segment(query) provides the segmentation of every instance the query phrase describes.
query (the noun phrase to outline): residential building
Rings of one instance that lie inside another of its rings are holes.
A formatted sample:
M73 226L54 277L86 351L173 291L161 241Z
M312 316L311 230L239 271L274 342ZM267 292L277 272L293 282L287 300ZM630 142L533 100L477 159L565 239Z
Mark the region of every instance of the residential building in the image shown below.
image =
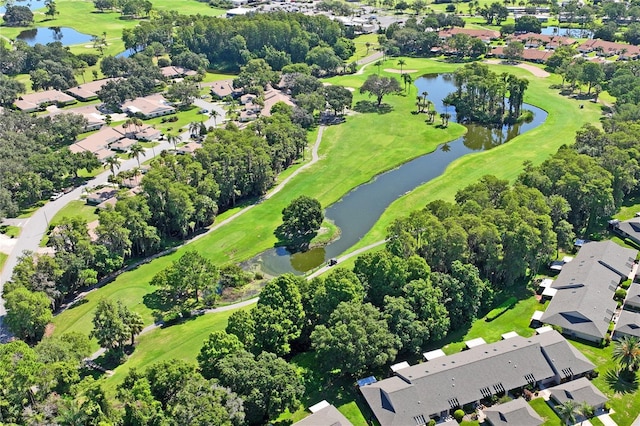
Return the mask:
M27 112L35 112L49 105L65 106L78 102L75 98L58 90L48 90L39 92L22 95L19 99L14 102L15 106L22 111Z
M112 187L104 187L97 190L87 195L86 200L87 204L91 204L98 205L110 199L115 199L119 189Z
M613 335L613 339L619 339L626 336L640 338L640 313L626 310L622 310L620 313L616 323Z
M482 412L486 416L485 421L494 426L538 426L543 425L544 421L523 398L518 398L508 402L483 409Z
M238 97L242 95L242 89L235 89L233 86L233 80L229 79L230 80L222 80L213 82L210 88L210 91L213 97L219 99L223 99L229 96L234 97Z
M478 38L487 43L500 38L500 32L498 31L483 29L473 29L454 27L453 28L442 30L438 32L439 37L443 41L456 34L466 34L474 38Z
M633 218L625 221L613 220L609 222L610 228L611 230L623 238L628 238L640 246L640 217L637 216Z
M161 67L160 70L163 76L168 79L174 79L197 75L197 71L192 70L184 67L178 66L167 66L165 67Z
M640 47L632 45L607 41L599 39L589 39L578 46L578 51L585 54L595 52L599 55L608 57L611 56L618 55L623 59L634 59L640 56Z
M617 306L613 296L621 280L626 279L631 272L638 250L627 249L611 241L585 243L573 261L566 264L550 288L556 291L540 321L547 324L559 326L566 335L599 343L604 339Z
M624 306L625 309L640 311L640 283L633 282L627 291L627 295L625 299Z
M389 378L361 386L360 390L381 425L392 426L423 425L431 418L442 417L467 404L471 404L529 386L551 385L581 377L592 371L595 366L553 329L544 333L529 337L515 336L490 344L480 345L452 355L434 358L429 361L398 370Z
M189 142L189 143L177 148L177 153L180 154L194 154L196 150L202 148L202 145L196 142Z
M82 84L65 90L65 92L72 96L81 101L88 101L98 99L98 93L102 88L106 84L111 81L118 80L118 78L106 78Z
M601 409L607 401L607 397L586 378L582 378L561 384L548 389L550 393L550 398L558 404L563 404L568 401L572 401L578 404L586 403L596 409Z
M86 151L93 153L98 159L103 160L115 154L109 149L110 144L120 140L123 136L113 128L108 127L104 127L97 132L69 146L70 151L76 153Z
M132 115L139 114L146 119L163 116L175 113L176 109L168 103L168 101L160 94L154 94L147 96L138 98L124 102L120 109Z
M110 149L121 152L128 152L132 146L136 144L137 142L138 141L132 139L126 138L122 138L115 142L110 145Z
M293 424L292 426L352 426L352 424L343 414L338 411L336 407L330 404L326 401L322 401L309 408L312 414L309 416Z

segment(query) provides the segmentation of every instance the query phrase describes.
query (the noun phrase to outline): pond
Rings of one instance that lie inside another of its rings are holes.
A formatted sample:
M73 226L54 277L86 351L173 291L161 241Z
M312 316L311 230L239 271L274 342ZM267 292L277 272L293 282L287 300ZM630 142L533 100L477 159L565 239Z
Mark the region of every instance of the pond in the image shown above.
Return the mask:
M45 7L46 0L20 0L16 1L12 1L11 4L15 6L27 6L31 11L35 10L40 9ZM6 10L6 5L10 2L3 1L5 2L0 2L0 15L4 14Z
M21 40L32 46L36 44L45 44L58 41L62 43L65 46L87 43L91 42L93 36L81 33L71 28L63 27L52 27L48 28L35 28L22 31L18 34L17 39Z
M587 29L567 28L563 28L555 26L542 27L541 34L548 35L555 35L576 38L593 38L593 31Z
M358 242L373 226L387 207L396 199L419 186L441 175L449 164L458 158L473 152L490 149L506 142L516 136L540 125L546 120L547 113L539 108L525 104L524 109L533 111L533 120L527 123L491 128L478 125L466 125L468 131L464 136L440 146L434 152L424 155L406 163L393 170L378 175L373 180L354 189L337 202L327 208L325 212L326 218L334 222L341 230L340 238L323 247L291 255L284 247L274 248L262 253L249 261L246 266L250 268L258 265L266 274L277 275L288 272L301 274L319 266L331 258L336 257ZM426 90L438 113L447 111L452 114L451 121L455 121L455 112L453 107L445 108L441 100L454 90L451 75L428 75L417 79L415 83L419 95Z

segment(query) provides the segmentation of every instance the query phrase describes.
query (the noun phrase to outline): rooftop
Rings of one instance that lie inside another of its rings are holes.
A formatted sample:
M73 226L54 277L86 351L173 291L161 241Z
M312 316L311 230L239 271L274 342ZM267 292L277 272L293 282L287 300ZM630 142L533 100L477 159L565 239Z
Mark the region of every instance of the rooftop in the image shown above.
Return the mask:
M551 398L562 404L569 400L572 400L579 404L585 402L593 407L597 407L608 401L607 397L586 378L582 378L564 383L551 388L549 388Z
M614 338L623 337L619 335L627 335L631 336L640 337L640 313L624 310L622 310L617 320L614 332Z
M522 397L511 401L484 409L483 412L493 426L504 426L508 425L521 426L539 426L545 422Z

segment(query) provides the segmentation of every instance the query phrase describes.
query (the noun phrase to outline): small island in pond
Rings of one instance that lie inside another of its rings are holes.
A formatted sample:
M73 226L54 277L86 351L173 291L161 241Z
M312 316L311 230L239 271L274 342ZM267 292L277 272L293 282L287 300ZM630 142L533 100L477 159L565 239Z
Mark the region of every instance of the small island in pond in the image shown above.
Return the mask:
M524 94L528 85L528 80L511 74L505 73L500 74L490 71L488 66L478 63L472 63L458 69L453 75L456 91L449 94L442 102L446 105L452 105L456 107L457 121L461 123L470 122L485 124L511 124L526 119L523 115L522 107L524 100Z

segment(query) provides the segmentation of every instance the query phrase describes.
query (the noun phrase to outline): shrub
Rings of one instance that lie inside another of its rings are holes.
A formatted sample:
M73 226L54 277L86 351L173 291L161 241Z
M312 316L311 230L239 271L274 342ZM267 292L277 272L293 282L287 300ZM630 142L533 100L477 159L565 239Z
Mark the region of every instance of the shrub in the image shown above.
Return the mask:
M625 289L621 288L615 291L614 300L619 301L623 301L625 298L627 294L627 292Z
M454 417L458 423L461 423L464 416L465 416L465 412L461 409L457 409L453 414Z
M620 285L621 288L626 290L629 289L629 288L631 284L631 280L627 279L628 280L623 281Z
M436 424L436 423L435 419L430 419L428 423L427 422L427 426L435 426Z

